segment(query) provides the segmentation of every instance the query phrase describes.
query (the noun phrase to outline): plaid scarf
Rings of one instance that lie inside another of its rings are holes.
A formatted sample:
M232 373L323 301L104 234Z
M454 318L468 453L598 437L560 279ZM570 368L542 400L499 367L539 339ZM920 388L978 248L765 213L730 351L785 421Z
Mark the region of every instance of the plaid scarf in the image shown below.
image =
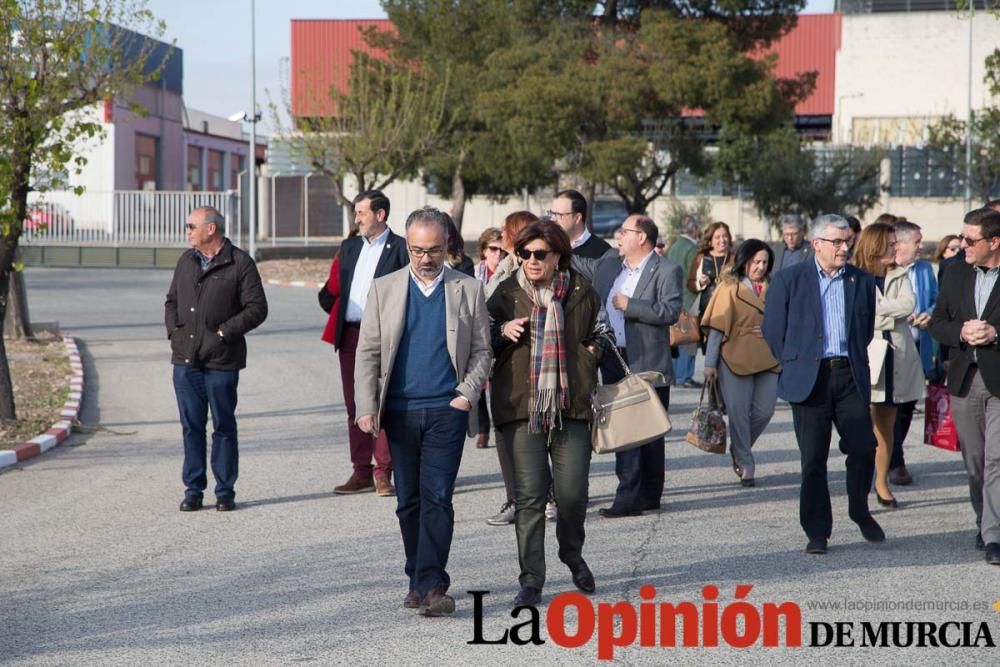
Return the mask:
M533 304L530 320L531 352L529 405L530 405L529 433L543 433L562 426L561 411L568 408L568 380L564 332L564 320L563 301L567 294L570 277L568 271L557 271L549 288L536 288L526 278L521 269L517 272L518 282Z

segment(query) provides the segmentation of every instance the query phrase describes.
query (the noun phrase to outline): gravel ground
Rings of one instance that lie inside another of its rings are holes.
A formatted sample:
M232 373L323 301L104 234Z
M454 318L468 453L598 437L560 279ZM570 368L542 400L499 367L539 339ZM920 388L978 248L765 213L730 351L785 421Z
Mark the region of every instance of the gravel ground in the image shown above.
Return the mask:
M180 434L170 380L161 304L171 275L161 271L35 269L28 275L33 312L78 334L88 375L83 420L130 436L105 431L73 437L66 445L0 476L0 601L0 660L19 665L247 664L588 665L597 663L597 634L577 648L557 647L545 621L551 606L540 607L540 645L474 644L473 590L491 591L483 600L482 637L495 640L524 617L510 618L510 602L518 587L514 529L484 524L504 498L494 449L466 448L455 496L455 534L449 567L459 610L453 619L424 619L400 607L406 588L394 501L369 494L336 498L329 492L351 472L336 356L319 338L324 320L310 289L270 288L271 318L249 338L249 365L240 382L241 472L235 513L180 513ZM989 567L973 547L973 520L961 458L920 444L919 417L905 446L915 485L897 489L899 510L874 510L890 538L883 545L866 544L846 516L843 457L834 447L829 463L835 522L829 555L808 557L797 519L798 462L789 409L781 404L757 448L758 487L743 490L730 469L728 457L703 454L682 439L698 393L680 389L671 395L671 415L678 429L669 436L663 512L610 521L596 513L614 497L614 460L601 456L592 463L585 555L597 578L596 603L639 605L642 586L654 586L656 603L692 601L710 637L713 608L705 604L706 586L717 585L720 618L742 585L753 586L745 600L758 611L767 603L793 602L800 608L803 648L667 648L632 646L614 651L614 664L794 665L817 664L996 665L996 648L861 648L862 622L955 622L985 623L994 642L1000 640L1000 613L989 608L1000 598L1000 568ZM546 601L572 589L569 573L558 561L552 525L548 524ZM810 647L813 623L852 623L854 647ZM601 627L621 632L606 606ZM567 631L576 631L571 611Z

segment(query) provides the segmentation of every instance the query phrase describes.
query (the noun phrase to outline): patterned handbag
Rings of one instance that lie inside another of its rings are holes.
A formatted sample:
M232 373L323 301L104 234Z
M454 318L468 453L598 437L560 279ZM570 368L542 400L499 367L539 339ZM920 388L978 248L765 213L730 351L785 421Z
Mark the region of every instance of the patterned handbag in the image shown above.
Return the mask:
M718 396L718 385L714 380L703 385L698 407L693 411L691 423L686 438L687 442L708 453L721 454L726 453L726 423L722 411L717 407L723 403ZM709 394L709 404L705 406L705 393L707 387Z

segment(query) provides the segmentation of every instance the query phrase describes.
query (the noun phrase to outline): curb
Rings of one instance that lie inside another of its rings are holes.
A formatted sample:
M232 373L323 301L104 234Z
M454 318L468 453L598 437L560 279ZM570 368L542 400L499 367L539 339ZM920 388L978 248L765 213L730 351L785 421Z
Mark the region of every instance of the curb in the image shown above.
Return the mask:
M54 424L45 432L9 450L0 450L0 470L35 457L57 446L67 439L71 432L73 422L78 420L84 385L84 371L75 339L64 335L63 339L72 372L68 380L69 394L60 412L60 420Z
M306 281L288 281L273 279L269 279L263 282L268 285L271 285L289 287L307 287L313 289L321 289L325 283Z

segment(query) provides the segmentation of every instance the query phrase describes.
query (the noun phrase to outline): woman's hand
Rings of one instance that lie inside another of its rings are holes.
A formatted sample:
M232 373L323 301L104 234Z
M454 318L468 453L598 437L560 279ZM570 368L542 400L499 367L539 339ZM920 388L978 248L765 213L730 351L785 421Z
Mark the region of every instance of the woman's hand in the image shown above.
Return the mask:
M523 317L510 320L504 323L501 328L501 333L503 337L513 342L517 342L520 338L524 331L525 324L529 319L529 317Z
M707 367L707 365L704 369L704 378L706 382L714 382L718 376L717 369L713 367Z
M699 289L703 289L707 287L711 281L711 279L708 275L704 274L700 274L698 277L698 283Z

